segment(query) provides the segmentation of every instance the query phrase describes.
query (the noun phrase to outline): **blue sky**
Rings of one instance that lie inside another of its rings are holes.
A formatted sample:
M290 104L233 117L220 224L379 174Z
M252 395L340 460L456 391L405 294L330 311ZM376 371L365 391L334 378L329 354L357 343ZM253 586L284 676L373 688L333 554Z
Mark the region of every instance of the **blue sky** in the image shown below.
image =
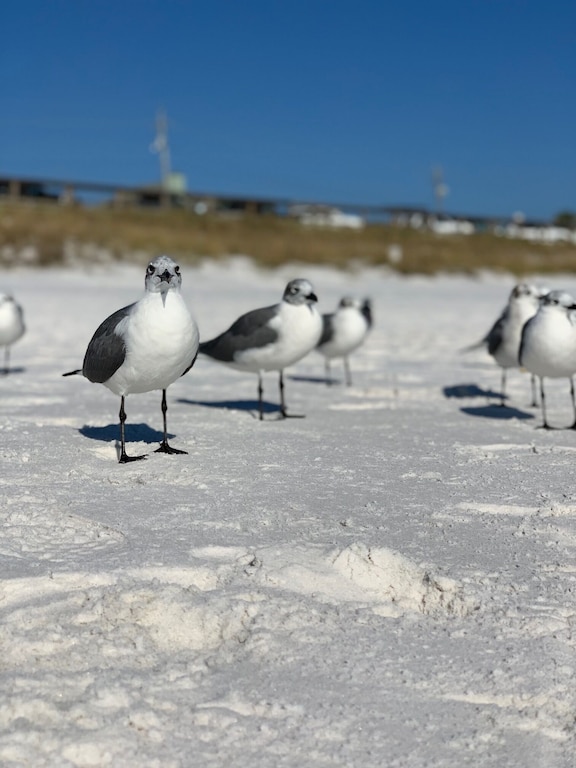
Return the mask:
M168 116L173 169L184 173L192 190L271 197L378 204L433 205L431 168L441 166L450 192L444 207L455 212L506 215L520 210L530 217L549 218L561 210L576 209L576 3L566 0L545 3L532 0L395 0L322 0L198 2L194 0L3 0L0 7L2 89L0 115L0 174L131 184L147 183L159 179L159 158L150 152L156 111L163 106Z

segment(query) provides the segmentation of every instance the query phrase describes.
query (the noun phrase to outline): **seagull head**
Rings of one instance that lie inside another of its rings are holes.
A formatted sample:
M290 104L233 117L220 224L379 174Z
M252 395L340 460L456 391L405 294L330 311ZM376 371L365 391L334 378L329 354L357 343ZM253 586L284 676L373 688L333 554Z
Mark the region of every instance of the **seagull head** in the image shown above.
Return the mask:
M533 296L537 298L541 295L540 290L536 286L526 283L519 283L512 289L511 296L513 298L518 298L526 296Z
M340 308L355 308L361 311L362 307L362 303L361 300L350 296L346 296L341 298L339 305Z
M526 283L520 283L515 285L510 294L509 303L510 306L514 305L526 307L531 307L535 312L539 307L542 294L541 290L536 286Z
M149 264L146 270L145 284L147 292L166 294L169 290L180 288L182 280L179 265L172 259L165 255L161 255L152 260Z
M288 283L285 289L283 297L283 301L295 305L301 305L306 304L310 306L317 303L318 299L310 282L305 279L294 279Z
M576 304L571 294L563 290L554 290L547 293L541 300L542 305L546 307L557 307L567 311L572 311L576 309Z

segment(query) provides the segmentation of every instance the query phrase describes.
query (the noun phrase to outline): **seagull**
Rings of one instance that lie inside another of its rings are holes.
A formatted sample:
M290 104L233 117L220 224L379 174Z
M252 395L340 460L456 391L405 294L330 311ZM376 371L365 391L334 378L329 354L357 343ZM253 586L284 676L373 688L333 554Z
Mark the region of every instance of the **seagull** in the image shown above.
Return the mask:
M10 346L22 337L25 331L22 308L11 295L0 293L0 346L5 346L4 361L4 367L2 371L5 374L9 374Z
M502 369L501 380L501 406L505 406L507 370L511 368L520 368L519 352L522 330L526 322L535 315L539 308L542 292L536 286L520 283L512 289L507 303L500 316L486 335L479 343L467 348L466 352L484 345L495 361ZM532 376L533 405L535 405L535 382Z
M523 329L519 356L519 363L540 380L541 403L543 419L542 428L550 429L546 414L544 387L544 378L569 378L574 418L572 428L576 428L576 406L573 376L576 372L576 317L574 313L576 307L573 297L565 291L550 291L542 300L540 309L526 324Z
M369 299L361 300L349 297L342 298L336 312L322 315L323 325L323 332L316 348L325 358L326 383L331 384L330 371L330 359L343 357L347 385L351 387L352 381L348 356L363 343L372 325L372 318L371 303Z
M165 254L152 259L146 270L144 296L138 301L113 313L98 327L87 348L82 368L62 375L83 374L90 382L101 383L121 398L119 417L120 421L121 450L119 462L124 463L144 459L146 455L128 456L125 449L125 398L130 394L162 390L163 440L156 451L171 454L186 454L186 451L176 449L168 445L166 415L167 411L166 392L167 387L191 369L198 353L199 337L198 329L181 295L181 277L179 265Z
M199 348L200 352L237 370L256 373L258 377L259 420L263 420L263 392L262 373L268 371L279 371L280 412L283 418L288 418L284 393L283 370L301 359L314 349L322 333L322 320L316 305L318 300L311 283L305 279L294 279L287 284L281 302L275 305L250 311L235 321L230 328L215 338L201 343Z

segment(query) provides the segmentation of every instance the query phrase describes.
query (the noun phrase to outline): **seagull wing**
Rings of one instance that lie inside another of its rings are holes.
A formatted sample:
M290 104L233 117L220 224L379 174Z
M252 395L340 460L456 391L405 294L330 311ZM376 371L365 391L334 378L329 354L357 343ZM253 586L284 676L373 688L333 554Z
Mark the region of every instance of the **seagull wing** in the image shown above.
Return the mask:
M502 341L504 324L508 316L508 308L506 307L500 316L495 322L491 328L487 333L480 341L459 350L462 353L470 352L484 347L488 349L489 354L493 355L500 345Z
M325 314L321 316L323 325L322 330L322 334L318 343L316 347L319 347L330 341L333 337L334 333L334 314Z
M507 318L507 312L505 311L494 324L488 333L485 338L489 354L492 355L498 350L502 342L504 325Z
M125 360L126 348L121 324L129 315L135 304L132 304L113 313L100 325L94 334L88 346L84 360L82 371L83 375L91 381L97 383L105 383L118 370Z
M237 353L242 352L248 349L260 348L275 342L278 338L278 332L268 324L279 312L278 304L270 307L254 310L242 316L226 331L219 336L211 340L200 344L200 352L222 362L233 362Z

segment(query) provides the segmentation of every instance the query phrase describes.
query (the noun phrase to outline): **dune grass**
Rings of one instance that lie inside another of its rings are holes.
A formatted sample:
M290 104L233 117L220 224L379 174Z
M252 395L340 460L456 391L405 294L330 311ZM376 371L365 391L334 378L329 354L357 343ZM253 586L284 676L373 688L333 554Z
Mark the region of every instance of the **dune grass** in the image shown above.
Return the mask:
M360 264L375 266L386 265L405 274L432 274L440 271L473 273L482 270L506 271L519 276L534 273L573 272L576 268L576 246L566 244L544 245L503 238L488 234L468 236L443 236L375 223L360 231L307 228L294 220L268 215L199 215L182 210L65 206L43 203L3 203L0 207L0 263L7 265L20 262L23 253L29 262L44 266L56 265L100 254L107 258L142 261L162 251L188 263L208 257L217 258L238 254L249 255L259 266L272 267L291 262L322 264L345 268ZM390 258L401 253L399 261Z

